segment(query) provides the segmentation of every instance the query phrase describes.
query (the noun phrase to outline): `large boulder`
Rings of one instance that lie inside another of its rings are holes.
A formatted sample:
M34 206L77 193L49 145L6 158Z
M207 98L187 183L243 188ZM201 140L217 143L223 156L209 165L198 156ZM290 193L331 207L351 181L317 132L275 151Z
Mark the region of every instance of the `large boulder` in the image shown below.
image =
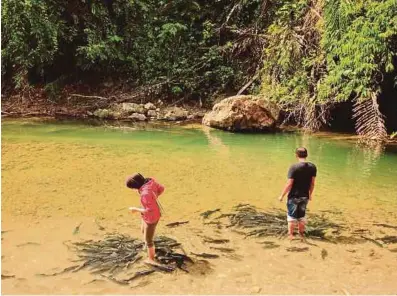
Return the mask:
M208 112L204 117L202 123L207 126L230 131L270 131L275 129L277 122L279 118L280 110L277 105L262 98L251 96L242 95L240 96L235 96L227 98L214 105L212 111Z

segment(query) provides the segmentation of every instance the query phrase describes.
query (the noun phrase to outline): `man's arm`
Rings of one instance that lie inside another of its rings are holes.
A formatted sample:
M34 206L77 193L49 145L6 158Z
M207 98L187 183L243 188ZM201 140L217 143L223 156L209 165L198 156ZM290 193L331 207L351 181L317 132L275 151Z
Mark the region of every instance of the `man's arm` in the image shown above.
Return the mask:
M312 179L309 191L309 200L312 200L312 195L315 185L315 178L317 177L312 177Z
M293 185L294 181L294 179L289 178L286 183L282 192L279 198L280 202L282 201L284 197L291 189Z

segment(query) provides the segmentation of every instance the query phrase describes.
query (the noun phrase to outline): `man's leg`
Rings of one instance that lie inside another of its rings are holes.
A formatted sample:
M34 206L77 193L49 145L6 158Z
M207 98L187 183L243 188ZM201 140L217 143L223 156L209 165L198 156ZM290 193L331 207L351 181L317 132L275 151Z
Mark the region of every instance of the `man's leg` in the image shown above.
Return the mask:
M304 238L305 228L306 221L305 217L306 209L308 201L308 198L303 198L303 199L298 205L298 209L297 214L299 218L298 221L298 228L299 234L302 239Z
M288 236L290 240L292 240L294 235L295 224L297 223L296 215L297 213L297 206L292 199L289 199L287 202L287 207L288 213L287 211L288 230Z
M302 237L304 237L305 229L305 219L303 218L301 219L300 219L298 223L298 227L299 235Z

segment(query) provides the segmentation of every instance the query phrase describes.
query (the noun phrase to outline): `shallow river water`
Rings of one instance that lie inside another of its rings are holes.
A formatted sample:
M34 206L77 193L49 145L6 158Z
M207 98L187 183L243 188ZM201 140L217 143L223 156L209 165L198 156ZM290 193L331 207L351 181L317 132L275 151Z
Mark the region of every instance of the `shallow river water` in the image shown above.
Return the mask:
M374 224L397 225L397 150L393 148L366 148L358 146L352 137L333 134L305 135L298 133L283 133L267 135L249 134L232 134L196 126L98 126L79 123L30 120L2 120L2 274L16 276L2 280L2 292L8 294L63 294L67 293L100 294L184 294L188 293L207 294L247 294L362 293L395 293L397 289L397 244L385 244L382 248L370 242L352 245L317 242L307 252L293 253L285 251L291 244L299 246L304 243L273 238L281 247L264 250L258 239L245 239L229 229L220 230L203 224L199 214L207 210L219 208L226 213L239 203L248 203L265 210L285 207L277 198L285 182L288 168L294 161L294 149L299 146L307 146L310 161L317 165L318 174L313 200L309 205L309 213L322 214L356 229L370 232L372 238L397 235L397 228L383 228ZM231 239L229 246L235 248L238 256L234 258L222 257L211 261L213 272L201 276L181 273L167 274L154 274L139 283L128 286L120 286L112 282L100 280L92 282L93 275L85 271L48 278L36 274L67 267L73 256L63 245L63 241L103 237L104 231L98 230L96 220L108 230L139 236L139 217L128 214L127 207L140 205L138 195L124 186L125 177L135 172L156 178L166 189L160 200L165 210L157 232L177 238L188 252L212 252L200 239L200 234ZM189 220L189 224L172 229L165 227L166 223ZM81 223L80 233L73 234L74 228ZM328 256L323 259L320 252L327 250Z

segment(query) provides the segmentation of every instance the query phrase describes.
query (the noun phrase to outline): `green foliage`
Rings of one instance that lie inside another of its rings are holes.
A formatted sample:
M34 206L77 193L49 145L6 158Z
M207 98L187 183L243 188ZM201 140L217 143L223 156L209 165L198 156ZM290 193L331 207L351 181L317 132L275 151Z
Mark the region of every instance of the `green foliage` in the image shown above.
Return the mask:
M128 0L110 1L111 7L104 5L104 1L77 0L45 1L26 1L6 0L2 2L3 35L2 44L3 80L12 77L18 83L50 83L63 75L69 76L70 80L100 80L105 77L120 78L137 86L154 84L161 82L167 84L171 94L180 95L180 91L175 91L177 87L190 97L207 96L217 91L236 88L236 82L241 80L242 71L238 60L233 60L224 45L229 41L227 37L221 42L219 28L226 18L225 4L232 2L223 0L214 5L213 1L203 1L199 2L188 0L165 1L143 0ZM255 5L250 10L257 10L259 3ZM236 17L235 22L239 22L241 17Z
M21 0L3 0L2 5L2 77L10 86L12 81L14 87L25 87L31 84L49 84L46 88L48 94L56 94L61 86L58 82L60 77L67 77L69 81L99 81L110 77L128 82L134 86L165 84L163 91L170 96L207 99L218 93L235 93L244 86L245 92L259 92L284 106L293 116L297 123L311 129L317 129L327 121L327 107L335 103L355 99L359 110L368 110L380 117L372 122L382 122L376 97L381 91L383 76L396 76L397 44L397 0L221 0L214 1L174 0L129 0L107 1L79 0ZM359 105L369 99L373 102L363 109Z
M42 1L27 0L23 1L13 0L8 1L3 1L2 6L2 73L13 71L16 87L21 87L24 83L24 75L30 69L35 68L37 72L43 71L44 67L52 62L58 50L58 40L62 31L63 23L60 17L61 10L53 11L46 2ZM54 4L52 0L47 2Z
M324 79L319 90L319 99L341 101L346 101L353 95L360 100L365 100L371 97L372 93L379 91L384 74L394 71L393 58L397 53L396 39L397 35L397 1L393 0L379 1L352 1L332 0L326 5L325 14L325 32L322 43L327 53L327 62L328 74Z

